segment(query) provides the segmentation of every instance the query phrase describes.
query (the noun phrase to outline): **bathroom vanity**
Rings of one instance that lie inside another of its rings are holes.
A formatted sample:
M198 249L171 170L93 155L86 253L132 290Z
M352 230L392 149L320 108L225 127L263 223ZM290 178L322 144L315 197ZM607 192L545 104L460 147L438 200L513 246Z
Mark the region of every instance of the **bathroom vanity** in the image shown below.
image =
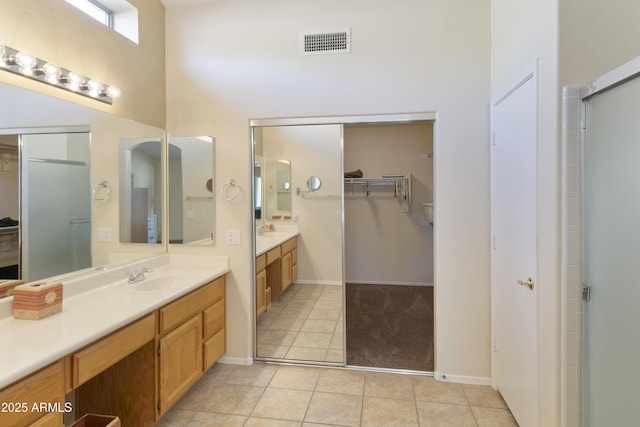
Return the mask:
M256 314L258 318L267 310L267 289L270 288L272 301L280 297L297 277L297 237L299 233L297 229L290 231L267 232L262 235L256 236Z
M10 300L0 302L0 342L5 350L0 356L0 426L23 425L62 426L64 413L73 412L77 419L85 413L113 414L119 416L123 425L152 426L225 352L226 333L225 310L225 276L229 270L227 257L178 257L163 255L146 261L101 272L80 279L63 282L65 293L62 312L38 321L13 319L9 313ZM138 283L128 283L128 273L143 266L152 268L146 279ZM74 389L76 402L66 400Z

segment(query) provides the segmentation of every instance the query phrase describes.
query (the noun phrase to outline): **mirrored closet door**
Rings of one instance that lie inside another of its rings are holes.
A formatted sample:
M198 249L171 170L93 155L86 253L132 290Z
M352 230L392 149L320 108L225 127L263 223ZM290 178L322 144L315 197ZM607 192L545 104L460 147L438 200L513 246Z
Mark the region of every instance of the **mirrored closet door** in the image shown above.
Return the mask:
M257 121L252 128L254 152L254 176L256 276L256 353L258 358L333 364L343 364L344 355L343 290L341 200L341 125L295 125L261 124Z

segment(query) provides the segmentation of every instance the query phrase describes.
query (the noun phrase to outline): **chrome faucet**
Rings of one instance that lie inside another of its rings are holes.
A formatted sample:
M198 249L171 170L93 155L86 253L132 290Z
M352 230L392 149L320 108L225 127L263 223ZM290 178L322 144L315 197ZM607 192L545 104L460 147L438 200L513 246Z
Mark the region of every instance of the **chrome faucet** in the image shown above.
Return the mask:
M141 282L145 280L145 273L150 273L154 271L151 268L147 267L143 267L138 270L132 273L129 273L129 277L128 282L129 284L133 284Z

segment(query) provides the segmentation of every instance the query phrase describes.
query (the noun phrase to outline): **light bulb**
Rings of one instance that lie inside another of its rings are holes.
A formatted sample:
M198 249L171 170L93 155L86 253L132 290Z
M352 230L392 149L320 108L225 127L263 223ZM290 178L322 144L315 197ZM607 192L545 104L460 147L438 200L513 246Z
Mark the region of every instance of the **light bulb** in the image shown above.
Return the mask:
M102 91L103 85L103 84L95 80L89 80L87 83L87 88L89 91L90 96L94 97L98 97Z
M81 88L80 87L84 80L84 77L83 77L78 74L74 72L69 72L66 76L66 81L70 90L77 91Z
M112 98L116 98L120 96L121 94L121 90L117 87L113 86L109 86L106 91L107 96L108 96Z
M5 57L6 49L4 45L0 45L0 66L6 66Z
M33 68L36 66L37 62L36 58L24 52L18 52L15 56L14 62L20 67L20 71L24 74L30 75L33 74Z
M45 76L47 82L55 84L59 83L60 73L60 68L54 64L50 63L46 63L42 68L42 71Z

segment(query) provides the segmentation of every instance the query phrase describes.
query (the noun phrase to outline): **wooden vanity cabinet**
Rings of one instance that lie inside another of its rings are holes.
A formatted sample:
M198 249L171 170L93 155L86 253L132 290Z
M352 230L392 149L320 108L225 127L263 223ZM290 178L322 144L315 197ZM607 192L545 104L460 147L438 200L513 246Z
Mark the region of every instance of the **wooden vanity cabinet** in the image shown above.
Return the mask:
M167 412L178 400L226 351L226 340L225 277L223 276L197 289L175 301L159 309L158 340L158 417Z
M277 300L296 279L297 277L297 237L294 237L256 257L256 316L259 317L266 311L266 289L271 287L271 292L272 300Z
M63 426L63 416L65 397L64 388L64 368L63 361L61 360L51 365L0 391L0 402L3 406L0 412L0 423L3 427L32 425L47 426ZM39 410L41 404L50 404L54 408L59 407L59 411L51 412L45 409Z
M13 406L0 411L0 426L20 426L59 427L64 426L65 394L75 388L76 402L73 408L77 416L90 412L118 415L123 425L140 426L151 426L226 352L226 313L225 276L221 276L178 299L38 371L0 390L0 403ZM49 405L40 411L36 410L41 405Z

